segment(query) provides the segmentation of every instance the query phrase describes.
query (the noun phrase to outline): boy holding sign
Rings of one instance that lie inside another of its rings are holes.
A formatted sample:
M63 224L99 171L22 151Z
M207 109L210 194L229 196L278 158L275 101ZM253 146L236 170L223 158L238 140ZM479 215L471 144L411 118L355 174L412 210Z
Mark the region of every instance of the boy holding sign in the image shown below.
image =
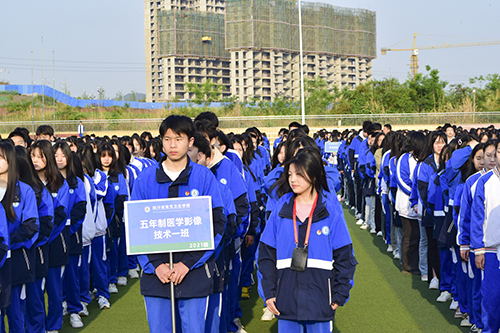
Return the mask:
M176 312L180 320L183 332L205 332L205 315L209 296L213 291L213 279L211 275L214 270L214 260L213 251L174 252L173 266L169 263L169 253L150 254L142 257L140 261L144 271L141 277L141 293L145 298L149 326L152 333L173 331L169 314L171 304L169 282L173 282L175 286ZM162 122L159 130L165 155L157 166L144 169L135 182L132 194L131 200L144 200L166 198L176 198L194 196L211 196L215 249L222 236L225 224L225 217L223 213L223 203L217 185L217 181L210 170L191 161L187 154L194 141L193 137L195 130L191 119L185 116L171 115Z

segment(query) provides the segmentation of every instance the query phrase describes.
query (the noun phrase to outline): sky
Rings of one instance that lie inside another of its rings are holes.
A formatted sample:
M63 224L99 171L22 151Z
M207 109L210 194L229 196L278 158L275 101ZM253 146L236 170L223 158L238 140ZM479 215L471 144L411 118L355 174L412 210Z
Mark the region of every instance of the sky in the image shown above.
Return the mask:
M143 0L87 0L83 1L39 0L14 1L0 0L0 81L8 80L12 84L31 84L31 52L33 52L33 80L40 85L44 76L46 84L52 86L54 74L56 90L68 90L73 97L81 96L84 92L97 94L97 88L101 85L107 98L114 98L118 92L125 94L133 91L145 93L144 4ZM374 79L392 77L404 82L409 74L410 51L388 52L386 56L380 54L380 47L411 48L413 34L418 32L417 42L419 46L449 43L458 43L500 40L499 0L422 0L418 1L396 0L323 0L336 6L368 9L377 12L377 58L372 62ZM439 70L441 78L451 84L469 84L469 78L500 72L500 68L497 55L500 51L500 45L488 46L452 48L436 50L420 50L419 55L420 72L425 72L426 65ZM55 70L53 73L53 54L55 61ZM44 71L42 77L42 54Z

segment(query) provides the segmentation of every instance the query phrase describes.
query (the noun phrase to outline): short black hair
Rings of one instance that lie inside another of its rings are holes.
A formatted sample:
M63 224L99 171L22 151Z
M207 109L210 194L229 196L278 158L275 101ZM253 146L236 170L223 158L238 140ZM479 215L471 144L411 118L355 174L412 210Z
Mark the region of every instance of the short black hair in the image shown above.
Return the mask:
M186 134L189 139L193 137L195 130L192 119L186 116L180 115L171 115L164 119L161 124L159 130L160 137L163 138L168 129L172 130L175 133L179 135L182 134Z
M289 130L291 129L289 128L295 127L300 128L301 126L301 124L297 123L299 122L294 121L292 122L288 125Z
M17 136L22 137L25 143L26 141L26 144L29 140L29 136L26 136L25 132L16 130L15 130L9 134L8 138L11 138Z
M197 147L199 152L204 153L207 157L211 157L211 149L209 141L207 140L205 136L198 132L194 132L194 141L193 146Z
M216 128L219 127L219 121L217 116L215 113L208 111L207 111L200 113L195 119L195 121L203 120L207 120L211 122Z
M385 124L384 127L389 128L387 129L392 130L392 126L389 124Z
M207 135L210 142L213 138L217 137L217 132L216 128L213 124L213 123L208 120L204 119L200 119L202 120L195 120L194 125L196 132Z
M367 120L363 122L362 127L364 132L366 132L368 127L372 124L372 121L368 120Z
M53 136L54 134L54 129L49 125L41 125L37 128L36 133L37 136L42 135L46 135Z

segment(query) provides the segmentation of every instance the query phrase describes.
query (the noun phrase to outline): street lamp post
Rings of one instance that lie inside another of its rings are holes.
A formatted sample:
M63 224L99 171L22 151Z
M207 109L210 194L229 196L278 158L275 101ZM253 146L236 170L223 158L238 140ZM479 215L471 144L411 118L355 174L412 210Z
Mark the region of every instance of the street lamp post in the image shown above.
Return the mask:
M300 78L301 100L301 106L302 124L305 124L305 109L304 88L304 79L303 75L304 71L303 66L303 50L302 31L302 27L301 6L301 0L299 0L298 3L299 26L299 34L300 64Z
M475 114L476 108L475 101L476 93L476 89L473 89L473 122L475 125Z

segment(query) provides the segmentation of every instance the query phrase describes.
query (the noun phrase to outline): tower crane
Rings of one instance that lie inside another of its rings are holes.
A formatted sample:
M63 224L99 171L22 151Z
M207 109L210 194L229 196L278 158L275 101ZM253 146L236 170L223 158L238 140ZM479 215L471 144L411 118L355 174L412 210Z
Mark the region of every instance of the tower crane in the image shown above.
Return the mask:
M458 43L448 44L448 43L436 45L431 45L421 46L417 48L416 42L416 38L419 34L414 32L413 37L413 43L411 49L401 49L385 48L381 48L381 54L386 55L388 51L411 51L410 63L411 75L413 79L418 72L419 65L418 64L418 56L419 50L441 49L446 48L469 47L479 46L496 45L500 45L500 40L487 41L481 42Z

